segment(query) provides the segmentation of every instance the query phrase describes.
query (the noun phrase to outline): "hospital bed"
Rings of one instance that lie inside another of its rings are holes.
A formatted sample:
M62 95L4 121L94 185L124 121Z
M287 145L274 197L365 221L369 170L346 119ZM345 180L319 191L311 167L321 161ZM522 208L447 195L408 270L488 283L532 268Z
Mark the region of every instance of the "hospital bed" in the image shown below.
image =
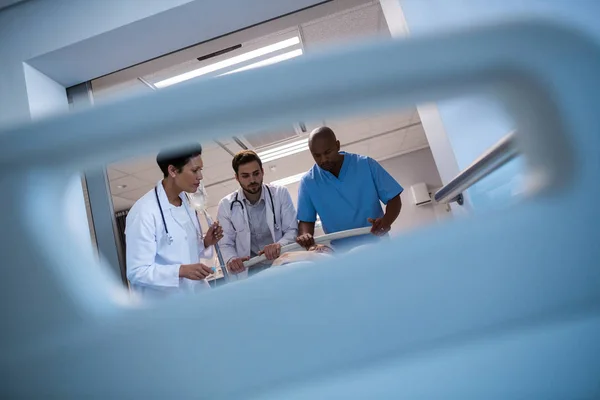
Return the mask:
M322 235L314 238L315 244L329 244L333 241L353 237L369 235L372 227L362 227L364 228L359 228ZM266 256L262 255L251 258L244 263L244 267L249 268L266 260ZM304 250L304 248L296 243L293 243L282 247L280 253L283 254L293 251Z
M210 398L214 399L425 398L600 398L600 253L596 233L600 210L594 201L600 197L600 114L594 108L600 101L600 50L598 44L578 31L556 25L530 22L480 28L439 36L367 44L196 83L168 88L158 93L4 130L0 135L1 270L0 283L2 332L0 365L2 398ZM480 89L498 96L518 121L517 144L527 162L530 192L524 202L491 215L462 218L377 245L377 255L359 253L339 257L345 273L336 268L305 268L216 290L192 298L178 298L152 305L134 303L105 266L99 265L69 228L61 208L67 178L78 171L157 150L175 140L218 138L240 132L273 129L295 120L329 118L438 100ZM365 276L365 263L377 263L377 272Z

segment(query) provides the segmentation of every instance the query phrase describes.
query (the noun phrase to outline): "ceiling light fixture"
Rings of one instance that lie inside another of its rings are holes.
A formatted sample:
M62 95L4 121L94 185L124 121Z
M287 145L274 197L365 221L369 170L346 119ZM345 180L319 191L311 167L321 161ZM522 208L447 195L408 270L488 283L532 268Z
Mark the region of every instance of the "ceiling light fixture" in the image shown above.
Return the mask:
M298 141L293 142L283 145L258 153L258 155L263 163L265 163L294 154L302 152L308 150L308 139L303 139Z
M269 65L281 62L290 59L297 57L303 54L303 49L298 49L292 51L269 58L246 66L230 71L218 76L222 76L239 72Z
M302 173L297 174L271 182L270 184L272 185L285 186L300 181L302 177L306 172L302 172Z
M288 39L254 50L211 64L202 67L158 82L153 85L159 88L163 88L219 70L225 68L280 50L293 46L300 43L300 40L298 36Z

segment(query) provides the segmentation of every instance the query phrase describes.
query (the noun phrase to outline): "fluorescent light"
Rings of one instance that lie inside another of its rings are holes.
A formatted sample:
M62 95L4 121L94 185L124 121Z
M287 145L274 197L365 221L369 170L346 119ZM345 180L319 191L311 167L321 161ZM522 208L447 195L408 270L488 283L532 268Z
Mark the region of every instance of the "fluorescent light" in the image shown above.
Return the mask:
M287 185L300 181L302 177L307 172L303 172L298 174L290 176L271 182L272 185L286 186Z
M208 65L158 82L154 84L157 88L163 88L175 84L225 68L280 50L300 43L299 37L294 37L264 47L241 54L237 56Z
M293 142L270 149L257 154L264 163L288 156L294 154L308 150L308 142L307 138L302 140Z
M284 150L299 146L300 145L308 145L308 139L304 139L300 140L281 145L271 149L263 151L257 154L260 156L266 156L282 151L280 150Z
M303 49L299 49L279 55L257 62L225 73L220 75L221 76L230 74L240 72L247 70L265 66L273 64L293 58L297 57L303 54Z
M300 148L292 149L286 152L276 154L268 157L262 158L260 159L265 163L281 158L285 157L302 152L308 150L308 144L304 147Z
M286 154L292 152L296 150L304 151L308 148L308 144L306 143L300 143L293 146L291 146L287 148L283 149L278 149L277 151L269 153L270 154L262 154L263 157L269 158L277 156L282 154Z

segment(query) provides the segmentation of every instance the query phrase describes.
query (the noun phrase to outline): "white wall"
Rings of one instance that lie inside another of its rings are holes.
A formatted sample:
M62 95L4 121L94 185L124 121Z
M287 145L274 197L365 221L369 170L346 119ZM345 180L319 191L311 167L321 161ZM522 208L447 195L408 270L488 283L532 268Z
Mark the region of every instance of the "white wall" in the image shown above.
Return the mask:
M31 66L24 64L24 73L29 103L29 111L32 119L37 119L54 114L65 113L69 111L69 107L65 88ZM80 175L76 174L70 180L65 195L65 199L62 211L66 217L67 225L71 231L74 239L79 243L80 248L86 248L88 251L93 252L93 248L91 236L88 223L88 217L82 187L82 183Z
M442 0L382 0L384 13L392 33L402 37L403 32L400 26L406 23L406 30L413 36L459 28L466 28L481 24L525 18L541 17L574 25L584 30L600 39L600 25L597 21L600 11L600 2L593 0L489 0L485 1L475 0L450 1ZM469 96L441 102L433 107L433 115L439 110L438 120L442 123L441 127L430 128L427 123L431 118L431 108L428 115L420 115L442 176L445 182L447 171L452 169L452 157L459 169L465 168L484 150L495 143L513 127L513 122L496 104L488 99ZM519 191L524 166L521 159L506 166L468 191L474 211L483 211L498 207L514 201L513 194Z
M446 215L450 217L450 213L445 212L446 207L432 204L420 206L416 206L413 199L410 187L415 184L422 183L426 183L429 190L433 192L442 186L442 182L439 174L430 148L426 148L383 161L380 163L403 187L405 192L401 195L402 203L402 210L400 215L392 227L392 235L432 224L437 222Z
M66 91L64 87L60 85L36 69L27 64L23 64L24 74L29 106L29 112L32 119L42 118L49 115L68 112L69 108Z

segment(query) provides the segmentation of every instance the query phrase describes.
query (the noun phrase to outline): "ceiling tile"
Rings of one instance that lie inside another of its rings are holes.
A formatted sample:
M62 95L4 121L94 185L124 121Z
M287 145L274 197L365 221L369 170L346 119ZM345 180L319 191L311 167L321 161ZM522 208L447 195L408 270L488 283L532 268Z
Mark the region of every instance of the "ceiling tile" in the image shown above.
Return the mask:
M369 143L366 141L362 141L364 142L359 142L351 145L343 146L342 150L347 152L349 153L353 153L361 155L369 156Z
M381 159L397 153L401 152L403 148L403 143L409 129L404 129L374 139L369 141L368 155L375 159Z
M408 151L414 149L420 148L429 145L424 131L422 125L418 125L418 126L408 129L405 139L402 146L404 151Z
M120 178L125 176L126 174L122 172L109 167L108 169L107 167L107 173L109 181L112 180Z
M229 194L239 189L239 183L236 181L232 181L224 184L223 185L225 188L225 195Z
M125 192L128 192L132 190L137 189L141 187L148 187L149 183L138 178L132 175L127 175L127 176L120 178L114 180L109 182L110 186L111 194L115 195L119 195Z
M331 121L327 124L335 133L342 145L367 137L371 136L371 121L367 118L354 118L350 120L341 120Z
M153 168L135 173L133 176L147 183L154 184L155 184L160 180L163 178L163 174L161 170L157 166L153 167Z
M309 51L322 45L330 46L335 43L348 42L354 39L364 40L365 37L381 35L379 27L381 8L379 4L367 6L362 6L346 12L332 15L304 25L302 25L303 41L305 48Z
M419 113L417 109L416 108L413 112L410 123L413 124L421 123L420 117Z
M114 211L116 212L125 210L129 209L133 206L134 202L135 201L127 199L117 196L112 196L113 206Z
M222 148L218 146L205 150L203 148L202 160L205 168L209 168L215 165L219 165L226 162L231 165L232 156Z
M226 184L215 185L208 189L208 206L211 207L217 206L221 199L239 189L239 185L236 180Z
M228 179L233 179L234 173L231 166L231 160L230 160L209 166L205 166L202 172L204 185L208 185Z
M309 151L306 151L283 158L268 163L264 166L265 174L264 181L269 182L285 178L292 175L307 171L314 165L314 161Z
M412 110L404 110L396 113L389 113L381 115L376 116L370 119L370 129L373 135L401 128L410 125L413 114Z
M134 173L157 167L156 160L156 154L147 156L131 159L109 165L110 169L111 168L127 174L136 174Z
M154 185L145 184L145 186L140 187L134 190L132 190L125 192L119 194L119 197L122 197L126 199L136 201L138 200L147 193L154 188Z

